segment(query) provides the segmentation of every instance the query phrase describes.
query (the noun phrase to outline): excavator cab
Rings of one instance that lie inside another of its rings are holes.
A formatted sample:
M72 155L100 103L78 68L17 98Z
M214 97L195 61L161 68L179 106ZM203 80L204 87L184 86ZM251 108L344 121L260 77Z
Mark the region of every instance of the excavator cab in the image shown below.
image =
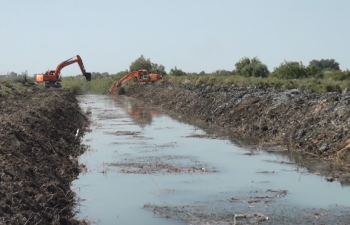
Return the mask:
M149 74L147 70L141 70L137 71L139 72L139 78L140 80L144 80L149 79Z

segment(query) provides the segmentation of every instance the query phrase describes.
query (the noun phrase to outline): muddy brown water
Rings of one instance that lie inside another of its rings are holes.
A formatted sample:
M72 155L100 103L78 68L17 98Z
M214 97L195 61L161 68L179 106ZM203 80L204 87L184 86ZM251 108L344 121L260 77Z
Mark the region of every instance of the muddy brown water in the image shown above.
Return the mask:
M350 187L334 180L309 172L289 156L284 154L242 148L228 140L216 138L198 127L162 113L158 109L143 105L130 98L117 96L85 95L79 97L80 107L90 115L92 122L91 131L84 136L84 144L89 145L89 150L79 158L79 162L86 165L87 170L79 175L72 187L81 201L77 218L87 218L99 224L235 224L249 224L259 222L263 224L346 224L350 219Z

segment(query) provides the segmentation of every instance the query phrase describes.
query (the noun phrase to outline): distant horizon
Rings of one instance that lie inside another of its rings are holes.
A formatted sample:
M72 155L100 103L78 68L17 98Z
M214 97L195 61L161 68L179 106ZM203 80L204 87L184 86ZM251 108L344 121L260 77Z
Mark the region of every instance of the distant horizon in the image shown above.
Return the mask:
M89 71L87 72L94 73L98 73L102 74L103 73L107 73L110 75L116 74L120 72L127 70L125 69L114 73L112 73L105 71ZM20 72L12 71L8 71L6 72L0 72L0 76L5 76L12 72L17 73L17 75L21 75L22 72L26 72L24 71ZM232 70L222 69L218 69L213 71L207 72L209 71L203 71L207 74L210 74L215 72L219 70L232 71L236 70L235 69L234 67ZM198 74L204 70L200 70L202 71L185 71L183 72L190 73L198 73ZM75 76L82 75L80 71L80 74L75 74L63 75L66 76ZM341 65L339 65L341 71L345 71L349 70L348 68L344 69L341 69ZM36 74L41 74L39 73L34 73L32 74L28 73L28 76L33 76ZM269 72L273 72L274 68L272 69L269 68ZM64 68L61 73L63 74L66 68ZM166 71L169 75L170 69L168 71L166 68ZM304 64L304 66L308 66L310 62L308 64ZM314 59L317 60L323 60L321 59ZM299 61L293 61L296 62L301 62ZM154 63L158 63L156 62L151 62ZM127 69L128 71L130 70L128 69ZM337 62L336 59L335 61ZM282 63L285 61L281 62ZM180 69L182 68L177 68ZM159 62L158 64L160 64ZM53 69L55 69L54 67ZM171 69L173 69L172 67ZM45 72L44 70L43 72Z
M236 62L245 57L253 58L257 56L271 71L285 61L296 61L308 65L311 60L334 59L339 63L341 70L350 69L349 53L350 43L347 39L350 35L347 16L350 9L350 1L344 0L333 1L321 0L295 0L291 1L269 0L223 0L219 1L209 0L175 1L151 0L146 1L134 0L127 1L117 0L105 0L103 3L91 0L80 0L74 1L62 0L58 2L31 0L33 1L18 0L14 1L1 1L0 6L3 11L0 15L1 21L2 40L0 44L0 74L11 72L21 73L27 70L29 75L41 73L49 69L55 69L59 63L75 55L80 55L88 72L106 72L114 74L127 69L134 60L143 55L154 63L164 65L167 72L176 67L186 72L202 72L211 73L217 70L234 70ZM78 65L70 65L62 70L63 77L81 73ZM47 12L54 12L54 16L43 16Z

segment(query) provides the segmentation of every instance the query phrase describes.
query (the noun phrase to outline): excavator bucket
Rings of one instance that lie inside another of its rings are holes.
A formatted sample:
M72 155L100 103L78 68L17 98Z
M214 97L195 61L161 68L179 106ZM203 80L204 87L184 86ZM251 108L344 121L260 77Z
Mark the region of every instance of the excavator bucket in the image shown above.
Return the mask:
M91 75L92 77L91 73L87 73L89 72L85 73L85 76L87 81L91 81Z

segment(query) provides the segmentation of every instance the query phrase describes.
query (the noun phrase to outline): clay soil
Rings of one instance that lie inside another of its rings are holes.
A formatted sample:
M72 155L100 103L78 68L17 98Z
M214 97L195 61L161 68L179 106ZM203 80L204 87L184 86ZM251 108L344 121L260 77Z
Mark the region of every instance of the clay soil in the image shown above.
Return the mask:
M68 91L53 89L44 89L32 84L13 84L3 81L0 85L0 214L0 224L85 224L85 221L79 221L74 218L74 207L77 203L74 192L70 188L71 183L80 172L77 157L85 151L85 147L80 145L81 138L88 125L88 120L81 112L76 99L74 95Z

